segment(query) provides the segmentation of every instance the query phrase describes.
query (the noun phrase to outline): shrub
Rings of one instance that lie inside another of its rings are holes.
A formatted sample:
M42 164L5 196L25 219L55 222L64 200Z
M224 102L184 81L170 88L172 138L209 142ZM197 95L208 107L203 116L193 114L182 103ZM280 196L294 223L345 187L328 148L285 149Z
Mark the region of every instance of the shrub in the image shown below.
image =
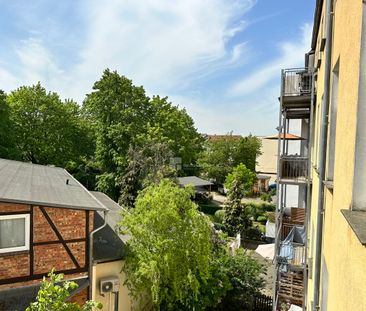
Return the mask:
M210 215L214 215L216 211L220 210L221 208L221 207L215 204L211 203L212 204L199 204L199 210L204 213Z
M258 222L265 223L267 221L267 217L265 216L258 216L257 219Z
M222 209L218 210L214 213L214 218L215 222L220 223L218 224L223 224L224 219L225 215L225 211Z
M271 202L272 200L272 198L270 194L268 193L263 193L260 195L260 199L267 202Z

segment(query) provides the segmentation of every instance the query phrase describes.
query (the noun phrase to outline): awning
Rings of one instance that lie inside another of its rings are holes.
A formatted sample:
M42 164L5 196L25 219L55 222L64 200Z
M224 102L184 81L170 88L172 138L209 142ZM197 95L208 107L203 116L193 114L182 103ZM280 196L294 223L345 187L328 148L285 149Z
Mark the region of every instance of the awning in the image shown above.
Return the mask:
M281 132L280 138L283 139L285 138L287 140L304 140L306 139L299 136L293 134L287 133L285 135L282 133ZM279 137L279 135L277 134L275 135L273 135L264 137L264 139L273 140L277 140Z

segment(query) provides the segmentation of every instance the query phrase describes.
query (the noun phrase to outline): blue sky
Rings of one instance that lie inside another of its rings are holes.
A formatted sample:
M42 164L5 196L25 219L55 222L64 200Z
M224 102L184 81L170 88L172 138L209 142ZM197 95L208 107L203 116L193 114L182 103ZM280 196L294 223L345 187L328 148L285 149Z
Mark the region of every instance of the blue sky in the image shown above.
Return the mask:
M94 82L99 79L105 67L115 70L133 80L135 84L144 86L149 95L168 96L174 104L185 107L194 120L199 131L212 134L222 134L231 131L237 134L269 135L274 133L278 120L278 109L279 77L281 68L303 66L305 53L310 49L310 43L315 0L174 0L151 0L135 1L131 0L79 1L68 0L58 1L39 0L25 1L0 1L0 88L8 92L22 85L31 85L40 81L48 90L58 92L62 98L72 98L81 104L86 94L90 92Z

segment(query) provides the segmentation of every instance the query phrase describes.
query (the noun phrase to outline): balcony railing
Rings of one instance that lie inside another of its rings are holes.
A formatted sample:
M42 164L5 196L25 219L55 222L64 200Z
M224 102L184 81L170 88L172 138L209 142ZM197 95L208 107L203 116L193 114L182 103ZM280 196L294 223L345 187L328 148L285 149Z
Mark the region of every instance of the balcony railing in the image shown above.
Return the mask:
M280 245L280 254L277 259L277 260L280 264L281 268L279 268L283 271L287 272L288 270L288 265L290 265L294 267L303 267L305 263L305 247L303 244L292 242L282 242Z
M283 71L282 84L283 82L283 96L291 96L310 95L312 86L312 73L308 72L306 68L297 68L293 69L287 69Z
M292 179L307 178L308 174L308 158L304 157L294 156L287 156L281 158L281 168L280 177L283 179Z

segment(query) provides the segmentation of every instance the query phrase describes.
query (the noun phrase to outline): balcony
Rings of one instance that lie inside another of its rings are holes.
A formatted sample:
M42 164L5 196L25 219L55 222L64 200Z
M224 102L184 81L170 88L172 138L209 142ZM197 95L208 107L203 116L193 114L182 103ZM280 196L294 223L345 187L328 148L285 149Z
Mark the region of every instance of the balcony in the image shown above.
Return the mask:
M286 183L306 183L308 176L308 158L299 156L283 156L280 160L280 178L281 182Z
M289 302L301 306L303 303L304 288L303 281L303 273L299 272L291 272L289 273L281 273L279 279L278 286L278 290L279 306L283 301L284 303Z
M293 69L287 69L283 71L282 78L282 102L285 107L290 108L309 108L310 104L311 97L312 91L312 81L313 77L312 73L305 68L295 68Z
M290 210L290 215L284 215L282 219L282 224L280 229L281 231L281 241L283 241L288 235L292 229L295 225L299 225L303 226L305 224L306 210L305 208L292 207Z

